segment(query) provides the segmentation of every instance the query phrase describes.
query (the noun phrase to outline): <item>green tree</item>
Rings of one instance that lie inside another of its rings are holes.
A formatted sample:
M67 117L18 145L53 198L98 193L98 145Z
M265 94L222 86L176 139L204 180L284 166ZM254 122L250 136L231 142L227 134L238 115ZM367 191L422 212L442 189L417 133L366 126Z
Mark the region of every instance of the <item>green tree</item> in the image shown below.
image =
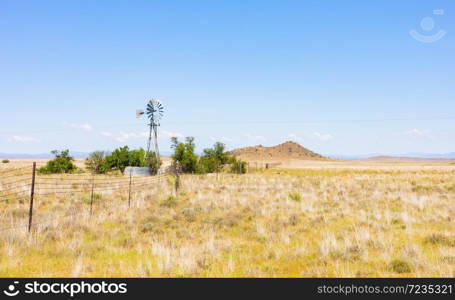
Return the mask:
M124 146L116 149L105 158L106 169L109 170L113 169L117 169L123 172L126 167L129 166L129 148L128 146Z
M107 170L106 161L105 163L106 152L104 151L95 151L91 153L90 153L88 158L85 161L86 168L92 172L96 174L102 174L106 172Z
M146 157L146 152L143 148L136 150L131 150L129 153L129 166L143 167L147 166Z
M146 154L146 152L144 149L130 150L128 146L124 146L116 149L111 153L104 158L103 169L104 172L111 170L119 170L123 173L127 166L144 167L148 165Z
M231 173L239 174L243 174L247 173L247 166L248 166L247 162L240 160L238 160L234 158L232 161L231 168Z
M162 164L162 162L158 157L155 152L149 152L146 157L146 167L147 165L150 169L151 174L155 175L156 174L157 174Z
M50 152L55 156L55 158L47 162L46 166L44 166L38 169L38 174L50 174L69 173L73 173L77 170L77 166L73 163L75 159L69 155L69 150L57 151L59 150L54 150Z
M188 137L185 139L185 143L179 142L176 137L171 137L171 147L174 151L172 156L173 162L173 167L175 168L177 164L180 166L182 172L187 173L196 173L198 164L198 157L195 153L195 148L194 137Z
M220 172L224 165L228 164L233 158L225 151L225 144L220 142L216 142L212 148L208 148L203 150L204 153L199 162L199 169L201 173L207 173Z

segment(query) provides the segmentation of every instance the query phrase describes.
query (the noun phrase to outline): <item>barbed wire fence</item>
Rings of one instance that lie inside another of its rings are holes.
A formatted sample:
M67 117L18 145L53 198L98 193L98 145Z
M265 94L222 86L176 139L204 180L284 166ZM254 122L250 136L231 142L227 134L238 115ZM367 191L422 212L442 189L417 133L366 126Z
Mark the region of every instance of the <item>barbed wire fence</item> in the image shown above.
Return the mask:
M78 203L71 203L70 212L58 218L59 219L74 217L88 213L89 218L93 215L95 203L99 202L104 194L121 193L125 193L127 200L127 209L129 209L134 199L134 193L139 192L155 191L160 188L163 179L177 176L174 174L165 173L153 176L141 177L130 176L83 174L61 174L41 175L37 173L37 166L35 162L30 166L0 170L0 204L8 204L15 203L24 204L29 203L27 215L23 217L23 222L16 222L15 218L11 216L11 222L8 227L0 223L0 232L26 227L30 233L35 226L47 223L59 221L54 218L47 219L42 217L36 218L40 210L40 201L49 197L54 196L56 200L67 197L80 196ZM89 208L84 209L88 202ZM2 210L0 214L4 214L5 210ZM42 211L47 208L41 207Z

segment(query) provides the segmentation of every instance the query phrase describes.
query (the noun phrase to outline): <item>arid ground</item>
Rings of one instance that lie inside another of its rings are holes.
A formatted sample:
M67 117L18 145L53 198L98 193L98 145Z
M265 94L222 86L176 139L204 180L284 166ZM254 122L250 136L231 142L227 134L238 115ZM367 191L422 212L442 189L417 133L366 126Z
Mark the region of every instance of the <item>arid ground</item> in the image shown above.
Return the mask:
M27 191L0 203L0 273L0 277L32 276L53 277L124 277L186 276L197 277L383 277L451 277L455 276L455 164L451 162L383 162L289 161L269 170L255 170L245 175L182 175L180 190L175 194L173 176L166 176L133 189L130 208L128 208L128 192L121 178L98 178L110 182L111 191L95 191L92 216L90 213L90 187L64 184L69 192L61 193L65 178L89 176L83 174L62 176L62 181L40 177L35 205L34 225L29 235L27 228L29 203ZM30 161L14 161L0 165L0 172L6 168L28 166ZM0 195L14 179L0 177ZM82 188L77 194L70 191Z

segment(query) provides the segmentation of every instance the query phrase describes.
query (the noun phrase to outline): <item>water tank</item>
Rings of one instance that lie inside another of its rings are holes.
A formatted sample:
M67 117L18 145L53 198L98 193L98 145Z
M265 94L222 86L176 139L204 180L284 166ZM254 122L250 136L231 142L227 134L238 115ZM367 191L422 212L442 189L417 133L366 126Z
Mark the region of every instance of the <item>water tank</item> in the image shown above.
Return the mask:
M129 177L131 173L132 178L133 177L140 177L151 176L150 169L147 167L126 167L124 171L124 175Z

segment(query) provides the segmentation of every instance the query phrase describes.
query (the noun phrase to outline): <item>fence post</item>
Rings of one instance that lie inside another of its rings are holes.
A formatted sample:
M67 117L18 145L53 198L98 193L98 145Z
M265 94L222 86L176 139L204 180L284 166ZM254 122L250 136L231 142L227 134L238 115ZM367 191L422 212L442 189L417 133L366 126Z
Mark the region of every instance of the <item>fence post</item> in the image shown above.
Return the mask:
M93 173L92 174L92 183L91 194L90 209L90 217L92 214L93 199L94 197L94 177L95 177Z
M129 189L128 204L128 208L130 208L131 200L131 192L132 176L132 171L130 168L130 172L129 176L130 174L129 183Z
M28 232L30 233L31 231L33 214L33 210L34 194L35 185L36 167L36 162L33 162L32 173L32 178L31 189L30 198L29 217Z
M180 171L179 173L180 169L178 163L177 163L175 167L175 193L177 198L179 187L180 189Z

